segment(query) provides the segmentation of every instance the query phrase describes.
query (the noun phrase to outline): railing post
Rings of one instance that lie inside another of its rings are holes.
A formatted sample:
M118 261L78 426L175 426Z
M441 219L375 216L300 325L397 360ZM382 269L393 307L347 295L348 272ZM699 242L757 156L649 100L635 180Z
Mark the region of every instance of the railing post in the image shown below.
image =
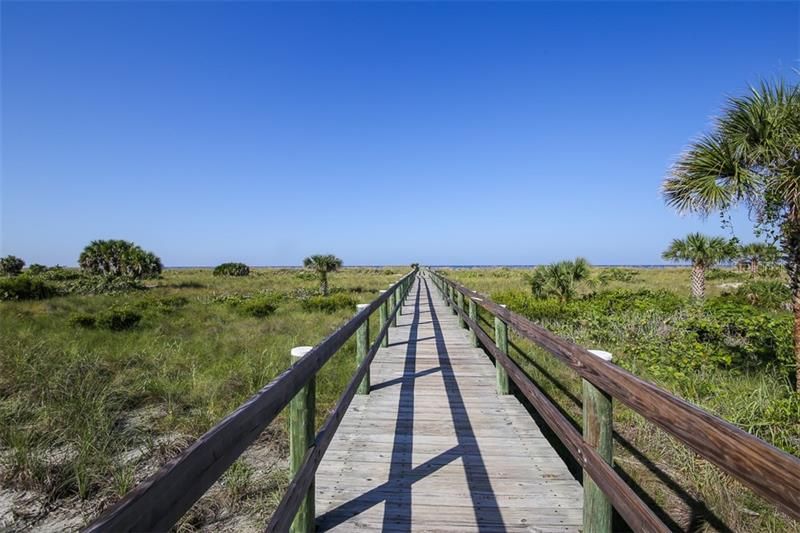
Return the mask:
M585 442L597 450L601 457L610 465L612 464L613 442L613 421L612 400L610 396L597 388L587 380L583 379L582 384L583 408L583 437ZM584 472L583 488L584 492L583 523L585 533L610 533L612 529L612 506L603 492L589 476ZM588 350L605 361L611 361L612 354L599 350Z
M475 324L477 328L478 325L478 319L476 299L469 297L469 317ZM470 330L470 336L471 346L476 347L479 345L477 337L475 330L472 327Z
M304 457L310 446L315 442L315 377L312 377L290 402L288 422L290 461L290 479L294 478L302 466ZM312 533L315 529L315 487L313 481L295 516L290 529L291 533ZM313 347L301 346L291 349L291 355L294 360L299 359L308 353Z
M406 293L405 288L408 279L404 279L399 283L398 288L399 301L404 301ZM403 308L402 304L398 310L398 315L402 315Z
M500 318L495 315L495 343L497 348L503 353L508 355L508 325ZM496 371L496 380L497 394L502 395L509 394L509 379L506 371L498 359L495 361ZM505 304L500 306L505 308Z
M449 297L451 293L451 291L450 286L446 284L443 281L443 286L442 290L443 298L445 302L445 305L449 307L450 305Z
M459 324L461 328L467 328L466 323L463 318L463 312L465 311L464 306L464 296L461 291L457 291L457 302L458 308L462 314L459 314Z
M392 313L390 319L392 328L397 326L397 314L393 312L396 305L399 300L398 299L399 295L397 289L391 289L390 285L391 294L389 300L389 304L388 309L390 313Z
M455 297L455 289L451 286L449 286L449 297L452 303L451 308L451 310L453 314L457 314L456 305L457 305Z
M356 356L356 364L358 368L366 358L369 347L369 316L358 329L356 336L357 345ZM369 394L370 388L370 370L368 366L363 379L359 385L357 391L358 394ZM370 304L357 304L357 313L368 307Z
M388 299L381 304L379 312L379 331L383 329L385 324L387 323L388 311ZM384 348L388 346L388 329L386 334L383 338L381 344ZM380 291L381 295L387 291Z

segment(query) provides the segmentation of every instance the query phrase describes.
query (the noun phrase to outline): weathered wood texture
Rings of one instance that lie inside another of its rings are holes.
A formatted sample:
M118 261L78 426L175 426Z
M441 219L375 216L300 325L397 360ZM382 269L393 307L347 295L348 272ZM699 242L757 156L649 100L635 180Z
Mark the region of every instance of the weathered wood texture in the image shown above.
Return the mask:
M317 526L319 530L350 531L378 530L391 531L578 531L582 526L582 490L521 404L511 395L498 396L495 391L495 370L483 351L472 346L467 332L459 327L459 319L448 309L430 280L418 280L411 288L388 347L380 349L371 364L372 389L369 395L355 396L316 473Z
M467 297L481 298L479 305L504 321L520 335L543 348L569 366L583 378L610 396L626 405L673 436L701 456L725 471L796 519L800 517L800 459L784 452L760 439L641 378L615 365L599 359L582 347L559 337L531 321L512 312L457 283L440 277L446 287L462 293ZM597 462L601 461L599 454L591 450L591 456L585 456L586 451L566 427L559 428L559 413L553 413L551 427L586 469L597 468L589 474L602 487L614 506L626 519L631 527L638 529L630 520L645 510L632 498L626 498L627 503L619 501L620 481L601 472L607 468ZM533 400L542 394L530 383L530 389L526 394L546 420L549 416L546 405ZM502 361L511 375L514 363L488 345L487 349ZM619 507L621 503L632 506L627 509ZM479 340L484 343L488 337L482 338L478 331Z

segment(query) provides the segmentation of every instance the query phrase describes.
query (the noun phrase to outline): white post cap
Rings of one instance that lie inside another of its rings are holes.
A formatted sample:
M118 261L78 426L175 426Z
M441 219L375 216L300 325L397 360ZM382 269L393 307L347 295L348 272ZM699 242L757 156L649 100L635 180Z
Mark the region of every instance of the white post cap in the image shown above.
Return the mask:
M508 306L505 304L499 304L500 307L505 308Z
M379 293L382 293L380 294L387 292L386 290L380 290Z
M589 352L602 359L605 361L612 361L613 357L611 353L606 351L600 350L588 350Z
M291 349L291 356L297 358L303 357L306 354L313 349L313 346L299 346Z
M357 304L356 306L357 312L359 312L368 307L371 304L365 303L362 304Z

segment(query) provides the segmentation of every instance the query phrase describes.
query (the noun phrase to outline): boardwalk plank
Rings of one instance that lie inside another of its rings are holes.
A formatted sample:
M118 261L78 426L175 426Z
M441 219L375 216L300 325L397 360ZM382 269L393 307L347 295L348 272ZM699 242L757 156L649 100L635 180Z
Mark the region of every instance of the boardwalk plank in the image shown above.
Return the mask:
M355 398L320 466L316 478L317 528L321 531L353 532L372 531L488 532L513 531L570 532L582 529L582 490L521 404L512 396L498 396L495 391L495 369L484 353L470 345L467 333L440 298L431 282L423 278L412 287L396 327L389 330L390 346L380 349L372 365L372 389L369 395Z

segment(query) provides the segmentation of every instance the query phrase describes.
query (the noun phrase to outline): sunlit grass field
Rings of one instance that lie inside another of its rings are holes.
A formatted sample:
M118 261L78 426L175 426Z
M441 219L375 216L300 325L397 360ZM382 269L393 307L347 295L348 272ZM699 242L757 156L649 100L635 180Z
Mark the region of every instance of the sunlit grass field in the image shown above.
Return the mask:
M313 273L289 269L256 269L247 277L215 277L206 269L168 270L146 290L116 295L66 296L41 301L0 302L0 473L4 492L0 504L0 528L48 527L55 530L77 528L95 515L101 505L113 502L290 365L290 348L318 343L356 312L351 306L332 312L310 312L301 307L302 299L318 291L318 283ZM257 444L185 519L182 527L190 528L243 514L251 516L261 528L275 503L276 489L286 482L284 420L274 422ZM374 269L345 269L331 276L332 291L366 304L408 271L408 267ZM355 346L351 341L321 371L317 380L319 421L336 400L354 369ZM80 327L74 318L111 309L135 309L143 318L134 328L120 331ZM262 295L278 301L276 311L267 317L247 316L231 301Z
M57 531L78 529L197 438L290 364L289 350L296 345L314 345L351 317L355 310L349 305L331 312L309 311L302 303L319 289L314 274L297 269L254 269L248 277L214 277L209 269L169 270L143 290L111 295L71 295L36 301L0 302L0 529L42 528ZM625 280L603 275L607 269L594 268L591 282L581 286L579 298L612 291L664 290L676 296L682 308L671 314L644 309L609 315L603 323L588 314L568 321L548 320L547 327L585 346L613 351L617 363L790 452L800 451L800 407L783 372L769 366L673 368L673 359L658 367L659 355L671 348L657 337L690 312L688 268L638 269ZM799 526L637 415L618 405L615 411L615 453L617 469L650 501L661 508L663 520L680 530L800 531ZM278 419L179 524L178 530L262 530L286 483L285 420ZM512 336L512 355L579 427L580 423L580 382L569 369L523 340ZM482 269L442 269L443 273L502 302L529 297L528 269L486 268ZM330 276L332 296L367 303L408 271L408 267L345 269ZM328 363L317 378L318 424L335 402L356 366L352 340ZM98 316L111 309L134 310L142 318L133 328L117 330L82 326L81 317ZM727 271L709 274L707 289L711 302L748 280L748 274ZM244 313L242 302L274 302L275 311L262 317ZM642 336L657 340L647 358L631 343ZM782 317L782 310L764 316Z

